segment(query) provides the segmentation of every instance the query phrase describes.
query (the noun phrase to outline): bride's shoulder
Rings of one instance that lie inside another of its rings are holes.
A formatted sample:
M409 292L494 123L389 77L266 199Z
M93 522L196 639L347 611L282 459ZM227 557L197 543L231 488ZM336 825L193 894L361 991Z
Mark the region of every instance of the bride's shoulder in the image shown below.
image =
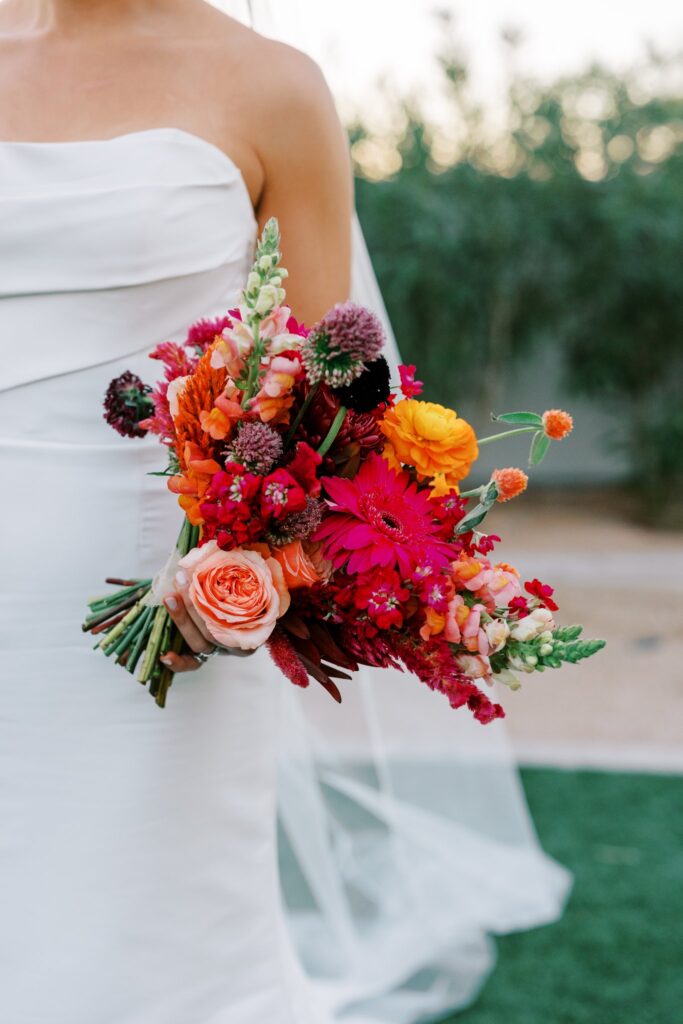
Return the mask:
M230 95L239 94L243 108L262 121L285 119L290 125L293 119L306 121L334 117L334 106L329 88L322 70L315 60L297 47L269 38L214 9L211 13L215 18L214 51L220 55L226 87Z

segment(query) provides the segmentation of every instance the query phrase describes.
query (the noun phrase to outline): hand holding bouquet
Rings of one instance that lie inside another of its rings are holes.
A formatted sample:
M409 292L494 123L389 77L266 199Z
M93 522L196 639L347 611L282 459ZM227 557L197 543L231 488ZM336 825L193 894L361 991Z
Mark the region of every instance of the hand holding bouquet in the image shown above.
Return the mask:
M148 687L162 707L174 674L159 658L167 651L181 652L184 642L162 600L176 590L201 636L223 648L250 651L266 644L276 665L291 682L304 688L315 679L340 701L339 684L361 666L406 668L457 708L466 704L481 723L504 715L483 689L495 679L517 689L518 675L581 660L603 647L602 641L581 641L579 627L557 627L552 589L537 580L523 582L517 570L490 557L498 538L478 531L494 503L510 500L526 489L527 475L517 468L498 469L482 487L460 491L483 445L523 431L532 434L530 464L537 464L573 427L566 412L514 413L497 417L507 429L478 441L471 426L450 409L419 399L422 388L413 367L400 367L401 387L392 390L381 324L371 312L350 302L337 305L309 331L284 306L286 272L280 265L278 224L267 223L239 307L218 321L200 321L191 328L185 344L161 343L150 355L164 364L165 378L152 390L128 372L111 383L105 402L105 417L119 432L134 437L153 431L169 451L168 484L185 515L175 551L155 580L109 580L120 589L93 601L83 628L98 636L98 646Z

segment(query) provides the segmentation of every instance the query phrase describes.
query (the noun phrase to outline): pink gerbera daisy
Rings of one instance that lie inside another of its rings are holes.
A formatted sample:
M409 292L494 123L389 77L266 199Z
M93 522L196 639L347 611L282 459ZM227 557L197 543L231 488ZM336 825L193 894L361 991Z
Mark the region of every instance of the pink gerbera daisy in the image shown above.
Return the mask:
M324 487L329 497L327 514L313 538L323 544L325 557L338 569L348 562L346 571L351 574L366 572L375 567L398 568L404 579L410 576L416 564L427 560L436 567L441 567L453 559L453 550L438 536L440 525L433 515L433 505L427 491L419 489L406 473L394 471L383 458L373 454L364 462L355 478L351 480L336 477L324 479Z

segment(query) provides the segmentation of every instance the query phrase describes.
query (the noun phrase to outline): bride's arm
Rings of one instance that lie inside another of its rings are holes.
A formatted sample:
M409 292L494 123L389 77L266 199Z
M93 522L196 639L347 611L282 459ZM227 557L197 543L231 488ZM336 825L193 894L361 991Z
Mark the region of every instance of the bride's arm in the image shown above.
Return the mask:
M297 318L310 326L336 303L349 297L351 256L351 219L353 207L353 183L347 141L325 79L316 64L300 52L280 44L268 44L274 57L256 89L252 144L262 165L264 183L256 213L261 228L270 217L277 216L282 234L283 265L288 269L287 300ZM175 593L164 603L192 651L199 652L212 649L189 617L180 594ZM201 663L190 654L169 653L162 660L176 672L195 671Z
M257 211L260 227L272 216L278 217L282 233L283 264L288 270L287 301L296 316L310 326L335 304L348 298L350 287L351 243L350 233L353 204L353 182L347 140L326 82L318 66L303 53L281 44L273 44L273 59L262 94L257 101L261 116L256 121L252 141L264 171L264 185Z

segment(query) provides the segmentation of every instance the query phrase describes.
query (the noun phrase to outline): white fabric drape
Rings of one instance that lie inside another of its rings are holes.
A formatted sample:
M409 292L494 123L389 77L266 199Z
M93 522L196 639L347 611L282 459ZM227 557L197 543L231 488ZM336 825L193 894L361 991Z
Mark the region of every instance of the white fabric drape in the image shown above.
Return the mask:
M363 670L354 682L345 684L341 709L320 689L282 688L279 806L281 830L283 896L302 961L336 1019L354 1024L410 1024L442 1015L471 1002L493 965L496 956L490 936L548 923L560 916L570 884L569 874L545 855L538 844L502 721L482 728L465 711L453 712L439 695L431 693L413 677L394 671ZM313 22L303 18L297 2L255 0L229 12L252 20L258 30L315 51ZM395 376L400 356L358 219L353 220L352 298L374 310L384 321L389 340L388 356Z

